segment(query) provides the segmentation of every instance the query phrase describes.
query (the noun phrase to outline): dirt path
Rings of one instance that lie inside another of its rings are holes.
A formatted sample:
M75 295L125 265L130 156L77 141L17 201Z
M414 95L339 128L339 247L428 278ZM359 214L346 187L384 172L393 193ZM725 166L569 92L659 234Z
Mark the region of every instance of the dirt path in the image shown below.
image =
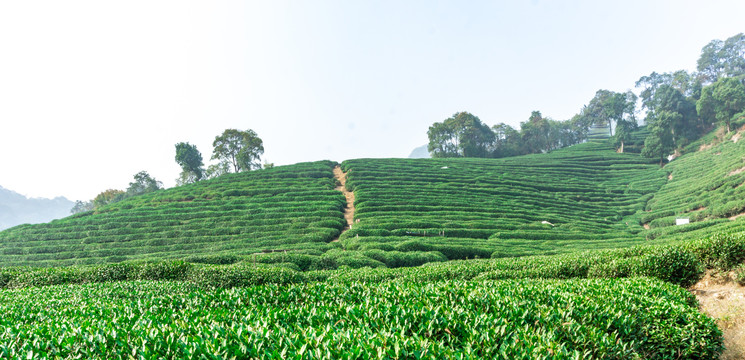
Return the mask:
M709 273L689 290L698 298L701 310L716 321L718 327L723 331L725 350L720 359L724 360L745 359L745 287L741 286L729 279L721 279Z
M347 226L344 231L348 230L352 225L354 221L354 202L355 198L354 193L347 190L345 186L346 182L346 176L339 166L336 166L333 171L335 178L342 184L334 189L340 191L344 194L346 199L347 203L344 213L344 217L347 223ZM331 241L334 242L339 241L339 239L337 238Z

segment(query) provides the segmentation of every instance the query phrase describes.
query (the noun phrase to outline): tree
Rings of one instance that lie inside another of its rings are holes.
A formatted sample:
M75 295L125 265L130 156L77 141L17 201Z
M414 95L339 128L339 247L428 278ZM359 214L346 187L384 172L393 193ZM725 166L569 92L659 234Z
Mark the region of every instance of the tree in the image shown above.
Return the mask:
M678 91L685 97L691 96L696 97L697 88L700 93L700 82L693 76L684 70L680 70L673 73L667 73L659 74L654 72L647 76L643 76L636 82L635 86L643 88L640 95L642 107L652 112L656 106L654 100L657 90L663 86L668 86Z
M201 153L197 150L196 146L183 142L175 144L176 152L175 161L181 166L182 171L177 182L180 185L191 183L201 180L204 176L203 159Z
M718 122L726 126L727 132L730 133L730 124L734 115L745 110L745 86L740 80L733 78L722 78L713 84L702 89L701 97L697 102L696 107L699 117L711 123Z
M674 147L673 136L671 130L671 124L680 121L680 113L665 111L661 111L656 113L654 117L650 119L652 121L647 125L650 133L645 140L642 155L649 158L659 158L661 167L663 166L665 157L673 151Z
M204 174L204 178L213 179L223 175L231 172L230 165L224 161L219 163L210 165L206 170Z
M697 69L702 80L707 83L713 83L724 77L736 77L745 75L745 34L740 33L729 38L725 41L717 40L713 40L702 49L701 55L697 62Z
M213 151L212 160L217 159L235 172L247 171L260 168L259 158L264 152L263 142L253 130L240 131L235 129L226 129L222 134L216 137L213 143L214 150Z
M637 123L635 122L624 120L622 119L617 122L616 129L615 140L614 144L620 153L624 153L624 144L631 140L631 134L637 127Z
M681 139L691 139L697 135L695 103L690 98L686 98L681 92L670 85L661 85L657 91L652 101L654 103L652 114L665 111L680 114L680 117L676 117L674 122L670 124L674 143L681 144Z
M608 125L609 129L609 135L613 137L613 122L626 121L636 123L634 115L637 96L630 91L623 93L618 93L606 90L597 90L595 96L583 110L583 116L587 117L589 124L600 125Z
M126 193L122 190L108 189L97 195L93 200L93 204L95 209L97 209L105 205L113 203L119 201L124 198Z
M492 150L492 157L498 158L521 155L521 136L519 131L504 123L500 123L492 127L492 130L495 136L495 141Z
M520 123L521 129L521 136L524 153L538 153L551 150L549 139L551 126L548 119L543 118L540 111L532 111L528 121Z
M451 157L489 157L491 149L495 140L494 134L488 126L482 123L479 118L467 112L460 112L455 114L441 123L435 123L429 128L428 133L429 142L428 146L428 150L434 158Z
M130 183L128 188L126 192L127 197L135 196L144 194L158 190L163 188L162 182L158 181L150 176L146 171L142 171L134 175L135 181Z
M74 205L70 212L72 213L70 214L75 214L94 210L94 206L92 201L88 201L84 202L79 200L77 200Z

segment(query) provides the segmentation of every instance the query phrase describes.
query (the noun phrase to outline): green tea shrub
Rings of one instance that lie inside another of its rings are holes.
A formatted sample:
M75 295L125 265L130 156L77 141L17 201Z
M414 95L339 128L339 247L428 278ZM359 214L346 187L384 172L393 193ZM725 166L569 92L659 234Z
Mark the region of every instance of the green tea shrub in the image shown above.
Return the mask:
M242 257L235 255L225 254L220 255L195 255L184 258L184 262L203 264L222 265L226 265L233 264L241 260Z
M679 247L669 246L665 246L641 257L639 267L635 272L640 275L653 277L685 287L690 286L700 279L704 271L704 267L701 261L693 254Z
M12 288L35 287L40 287L52 285L71 284L82 283L85 278L79 268L71 267L69 268L44 268L31 271L18 273L16 276L7 283L7 287Z
M193 265L184 261L158 261L160 262L144 263L138 266L137 279L146 280L182 280L186 279Z
M119 281L132 280L137 278L139 274L139 270L138 266L132 263L117 263L113 264L107 264L85 269L84 274L86 282L104 282Z
M694 254L703 264L709 268L714 268L726 271L739 264L745 262L745 233L718 233L708 238L692 241L684 246L687 250Z
M288 284L305 282L305 278L301 272L283 267L258 267L242 264L225 266L208 266L193 269L189 276L188 281L200 286L223 288L243 287L266 284Z

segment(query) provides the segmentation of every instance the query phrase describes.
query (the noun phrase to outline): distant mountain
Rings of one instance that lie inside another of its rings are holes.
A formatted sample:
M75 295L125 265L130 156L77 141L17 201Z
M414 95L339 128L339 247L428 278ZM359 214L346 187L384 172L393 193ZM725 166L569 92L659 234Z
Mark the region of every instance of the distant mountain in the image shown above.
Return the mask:
M20 224L31 223L43 223L70 215L70 211L75 203L63 197L57 197L53 199L39 198L29 198L0 186L0 230L6 229Z
M429 153L427 147L429 146L425 145L422 145L422 146L415 148L408 157L409 158L429 158L431 157Z

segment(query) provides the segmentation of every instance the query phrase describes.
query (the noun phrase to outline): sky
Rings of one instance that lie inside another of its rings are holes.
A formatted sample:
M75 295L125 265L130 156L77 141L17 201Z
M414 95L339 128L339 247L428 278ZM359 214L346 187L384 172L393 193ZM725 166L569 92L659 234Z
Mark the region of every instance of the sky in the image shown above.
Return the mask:
M142 169L171 188L181 170L174 160L176 142L195 143L209 165L213 138L229 128L254 130L264 142L264 161L278 165L327 159L336 161L364 157L406 157L415 148L427 143L427 127L461 111L469 111L490 126L503 122L516 127L535 109L556 120L570 119L601 89L619 91L634 90L635 80L654 71L694 70L702 47L714 39L723 40L745 30L745 1L627 1L348 1L183 1L24 0L0 2L0 185L30 197L66 197L72 200L90 200L105 189L124 189Z

